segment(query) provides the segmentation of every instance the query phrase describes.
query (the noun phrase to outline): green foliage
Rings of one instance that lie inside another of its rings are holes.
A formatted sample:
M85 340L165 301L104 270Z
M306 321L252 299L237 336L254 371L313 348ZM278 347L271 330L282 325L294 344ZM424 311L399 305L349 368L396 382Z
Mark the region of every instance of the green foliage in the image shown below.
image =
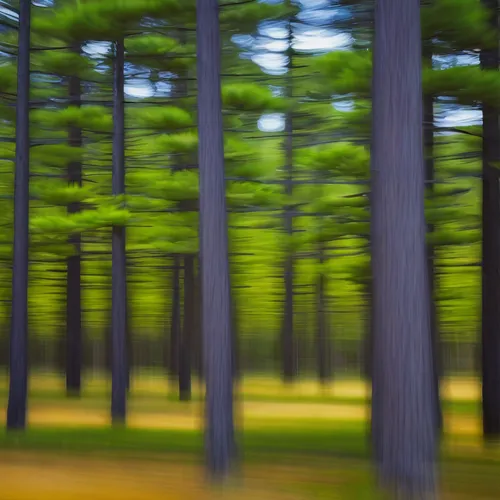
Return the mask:
M367 177L369 169L369 152L362 146L358 146L345 142L337 142L331 144L305 149L303 153L298 160L304 166L320 172L329 172L333 174L348 178L352 178Z
M371 73L372 69L371 58L371 52L365 51L342 51L338 50L319 57L315 60L317 69L327 81L328 87L333 94L357 94L363 96L368 96L371 88Z
M160 108L158 107L132 108L128 114L132 122L136 124L141 128L160 130L175 130L189 127L193 125L193 120L190 114L183 109L172 106L165 106Z
M109 109L99 106L86 106L80 107L70 106L64 109L51 111L42 109L38 110L34 110L31 114L31 118L35 123L48 125L55 128L64 128L75 127L87 130L106 132L111 132L112 128L112 118Z
M422 36L424 40L437 39L448 44L457 49L475 49L483 47L495 47L496 41L496 35L492 29L489 20L490 13L480 0L434 0L423 5L421 18L422 24ZM440 51L440 44L436 43L434 49Z
M227 84L223 86L222 93L223 105L227 108L245 112L255 112L259 113L273 111L282 111L286 108L283 99L274 96L269 88L260 85L249 83L241 83L239 84Z

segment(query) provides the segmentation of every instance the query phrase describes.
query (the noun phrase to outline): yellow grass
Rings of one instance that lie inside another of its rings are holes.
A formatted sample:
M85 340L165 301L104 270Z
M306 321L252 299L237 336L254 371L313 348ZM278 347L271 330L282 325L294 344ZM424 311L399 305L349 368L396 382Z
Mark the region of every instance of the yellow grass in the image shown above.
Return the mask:
M238 392L243 396L265 396L269 397L283 395L298 396L335 396L341 398L350 398L354 399L365 398L370 392L369 385L364 381L357 379L338 379L331 383L321 386L314 380L300 380L290 386L284 386L278 377L268 377L250 376L244 378L238 387ZM452 378L444 378L441 385L442 396L450 400L477 400L480 395L480 384L477 378L466 377L456 377ZM134 394L145 396L165 395L169 391L176 391L176 386L170 386L166 377L162 375L134 374L132 389ZM64 392L64 376L46 373L39 373L32 375L29 389L33 392L44 392L49 391ZM90 376L84 381L85 395L103 395L109 388L109 383L102 377L94 377ZM200 395L201 386L196 382L193 386L193 394ZM0 386L7 387L7 381L5 376L0 376Z
M366 405L362 403L357 404L353 401L349 404L326 402L299 402L273 401L273 396L278 397L287 394L294 397L324 395L335 396L344 399L359 399L365 397L369 390L366 383L360 380L337 380L323 387L313 380L300 381L286 388L278 378L247 377L237 390L240 395L238 407L246 428L258 427L263 423L291 423L306 419L326 422L365 421L368 413ZM31 379L30 387L32 394L54 393L55 398L31 399L29 407L29 424L39 426L73 426L77 425L100 427L109 425L109 411L107 403L108 385L102 377L85 381L83 400L64 399L64 377L48 374L37 374ZM176 388L169 387L166 377L139 375L134 378L129 408L128 425L133 428L172 429L192 430L201 428L203 424L203 407L198 401L185 405L167 400L166 395ZM442 386L442 396L448 400L476 400L481 392L478 380L467 378L444 379ZM478 435L480 431L478 417L470 415L455 415L445 414L446 430L454 434ZM6 399L0 402L0 418L4 418L6 409ZM263 401L249 400L245 401L245 396L264 397ZM201 389L200 384L193 384L193 391L196 395ZM7 381L0 379L0 387Z
M272 481L264 479L258 474L243 476L241 481L223 490L214 490L207 488L200 466L182 462L138 461L113 459L61 457L45 454L38 454L3 452L0 456L0 468L2 483L0 496L2 500L161 500L280 500L299 500L305 497L285 491L278 484L284 480L283 474L276 473Z

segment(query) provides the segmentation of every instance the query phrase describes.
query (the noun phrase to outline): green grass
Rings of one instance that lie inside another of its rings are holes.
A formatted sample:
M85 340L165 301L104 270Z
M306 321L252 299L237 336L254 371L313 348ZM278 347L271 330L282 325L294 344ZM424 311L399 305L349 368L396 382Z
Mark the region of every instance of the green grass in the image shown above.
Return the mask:
M267 466L273 471L282 466L296 471L302 478L285 480L282 473L278 481L283 489L302 494L305 499L378 499L370 463L370 447L365 420L350 418L344 409L353 406L368 408L369 398L360 397L359 392L350 394L344 389L323 391L319 388L312 390L307 385L297 390L286 388L272 380L268 387L265 379L252 380L238 399L257 405L258 412L238 422L238 439L239 451L245 467L261 470ZM31 453L41 457L50 455L89 458L107 457L112 460L126 459L200 465L203 460L203 430L173 429L91 427L79 422L72 427L59 427L50 424L50 413L68 409L89 412L110 408L107 386L101 379L87 386L81 399L66 398L61 380L55 377L38 377L29 397L33 407L49 411L49 418L44 425L34 423L24 432L10 432L0 429L0 450L8 457L10 452L20 453L22 457ZM440 449L440 461L447 499L473 498L482 500L500 497L497 476L500 469L500 445L487 449L482 446L479 436L472 434L444 434ZM131 414L152 413L156 419L184 418L201 408L199 393L194 390L192 403L179 403L175 390L169 390L165 379L150 379L152 384L143 379L128 397ZM479 404L466 392L455 391L453 399L442 401L445 413L470 419L479 416ZM313 405L309 416L307 404L319 404L343 406L345 418L336 421L315 414ZM269 403L289 403L297 406L296 413L282 418L282 410ZM0 396L6 403L7 391L1 380ZM269 472L269 480L274 481L273 472Z

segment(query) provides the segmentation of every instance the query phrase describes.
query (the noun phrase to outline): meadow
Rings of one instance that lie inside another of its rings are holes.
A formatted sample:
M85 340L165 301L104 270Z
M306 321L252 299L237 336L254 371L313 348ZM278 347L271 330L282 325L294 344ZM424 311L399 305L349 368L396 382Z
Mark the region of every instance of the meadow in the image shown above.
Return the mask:
M129 416L126 428L112 428L109 424L109 385L103 375L86 379L82 398L66 397L63 377L52 373L33 373L30 386L29 427L25 433L0 432L0 456L2 475L2 500L121 499L125 500L156 499L238 498L287 499L376 499L368 436L369 389L363 381L353 378L340 378L322 387L311 378L285 387L279 379L268 376L245 377L238 386L235 406L239 452L239 471L232 483L222 491L217 488L207 490L203 470L203 413L201 384L193 383L193 401L179 402L175 387L169 386L167 377L150 371L134 374L129 399ZM496 478L500 459L500 447L482 445L479 406L480 387L476 378L454 377L442 381L442 398L445 423L440 452L442 499L488 499L498 498L500 487ZM7 379L2 377L0 384L1 409L5 411L7 396Z

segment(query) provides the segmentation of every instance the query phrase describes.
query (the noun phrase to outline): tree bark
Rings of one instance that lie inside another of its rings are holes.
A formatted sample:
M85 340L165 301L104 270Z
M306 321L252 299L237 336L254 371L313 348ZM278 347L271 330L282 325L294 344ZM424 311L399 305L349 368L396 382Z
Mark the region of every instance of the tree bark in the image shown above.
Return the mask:
M223 126L220 81L221 55L220 29L218 15L219 9L218 0L197 0L197 51L199 162L200 176L200 242L202 265L202 308L204 364L206 383L206 428L205 435L207 468L213 479L220 480L226 478L231 470L235 456L232 365L231 307L228 244L228 226L226 208L224 168Z
M181 317L180 282L181 261L179 255L174 255L173 259L172 280L171 291L172 289L171 307L170 338L170 364L169 369L170 377L172 381L176 380L179 374L179 343L180 337Z
M82 350L82 319L81 296L81 236L78 232L69 236L69 243L73 246L75 254L67 258L66 320L66 390L68 395L80 396L81 390ZM81 84L79 76L69 76L69 89L70 105L77 108L81 108ZM82 186L82 165L79 160L68 164L68 183ZM72 126L69 130L68 140L69 146L82 148L82 128ZM75 214L81 211L80 203L76 202L68 205L68 214ZM75 53L80 54L82 48L78 45L73 48Z
M319 254L319 264L320 268L317 286L317 348L318 376L319 380L322 384L326 383L331 376L330 353L330 343L328 338L326 309L327 308L325 292L326 284L326 279L324 271L325 253L323 243L320 243Z
M284 285L285 289L284 310L284 317L282 335L283 377L285 382L290 383L296 377L297 369L294 328L294 256L291 248L287 246L286 251L284 267ZM288 111L285 118L285 142L284 146L285 154L285 193L290 201L293 194L293 118L292 111ZM292 25L290 20L288 24L288 48L287 52L288 60L288 68L286 88L287 98L291 99L293 96L293 82L292 78L293 58L292 35ZM284 220L285 218L285 232L287 236L287 242L290 243L293 236L293 222L292 207L288 205L285 209Z
M191 364L193 352L192 350L195 322L195 257L188 254L184 256L184 312L183 325L180 338L179 347L179 397L181 401L187 401L191 400Z
M128 371L126 355L127 346L126 333L127 318L126 289L126 261L125 230L124 226L113 226L112 232L112 384L111 416L113 424L121 424L125 422L126 416L126 402ZM114 77L113 146L113 168L112 183L113 195L122 195L125 191L125 138L124 115L124 44L123 39L115 42Z
M431 343L433 351L433 374L434 378L433 389L435 399L436 417L436 428L440 431L442 428L442 412L440 400L440 359L441 355L440 344L440 335L435 296L435 249L433 243L427 243L427 259L429 282L429 290L431 327ZM432 200L433 193L435 172L434 163L434 95L423 94L423 133L425 153L425 172L426 190ZM427 42L423 48L423 58L432 69L432 42ZM434 231L434 225L430 223L427 226L427 232L430 236Z
M30 150L29 123L30 59L30 38L31 0L21 0L19 7L19 23L17 85L16 136L14 204L14 226L12 288L12 313L10 338L9 395L7 414L7 429L25 429L26 423L28 373L28 279L29 257L29 172Z
M482 223L483 234L482 257L482 331L481 335L482 347L482 401L483 435L486 440L500 439L500 282L500 177L498 167L494 164L500 161L500 127L498 110L484 102L482 107L483 121L483 135L482 156L483 170ZM480 62L483 69L498 70L500 58L498 49L491 49L481 51ZM491 23L495 30L499 29L498 0L483 0L483 4L491 10Z
M196 344L194 352L195 360L195 366L198 378L200 382L204 379L203 368L203 353L202 320L202 294L201 271L200 259L198 257L198 271L195 280L195 332L195 344Z
M372 231L372 263L374 302L374 350L372 420L375 458L381 482L399 498L432 498L436 487L435 458L436 450L435 399L433 395L433 369L430 327L429 290L425 237L426 229L424 210L424 169L422 123L422 60L419 0L379 0L375 8L375 28L373 78Z

